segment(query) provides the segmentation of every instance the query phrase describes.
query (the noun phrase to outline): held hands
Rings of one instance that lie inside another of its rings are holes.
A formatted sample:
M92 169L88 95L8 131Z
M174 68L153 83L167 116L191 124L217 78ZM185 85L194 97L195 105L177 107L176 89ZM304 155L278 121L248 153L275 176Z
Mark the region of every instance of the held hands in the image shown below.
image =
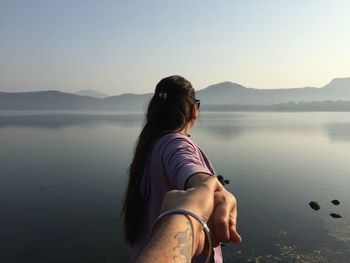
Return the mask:
M226 191L216 177L208 176L195 186L185 191L172 190L167 193L164 198L161 209L161 213L171 209L183 209L191 211L208 223L211 231L213 245L216 246L221 242L240 242L241 238L236 229L237 215L237 205L235 197L230 192ZM205 238L204 233L201 229L202 226L196 221L191 220L195 228L196 226L195 243L194 254L198 255L202 252L205 246Z
M236 228L237 224L237 202L234 196L229 192L225 188L221 191L216 191L214 194L214 209L212 213L211 217L208 223L211 230L213 232L212 237L213 245L215 246L222 242L226 243L229 242L239 243L242 239L238 233Z

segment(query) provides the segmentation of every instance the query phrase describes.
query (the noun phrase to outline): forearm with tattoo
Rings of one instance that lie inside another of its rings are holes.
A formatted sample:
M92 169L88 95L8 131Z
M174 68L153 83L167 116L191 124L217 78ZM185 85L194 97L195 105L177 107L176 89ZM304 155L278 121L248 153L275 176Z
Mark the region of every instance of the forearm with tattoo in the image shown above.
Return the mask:
M195 222L192 221L188 216L182 215L171 215L173 216L166 217L153 234L152 238L136 262L141 263L155 262L160 263L170 262L179 263L190 263L196 248L195 241L195 237L198 227L194 227Z
M183 262L181 263L189 262L191 261L193 244L193 229L188 220L186 223L186 229L183 231L177 232L174 237L177 241L177 246L175 246L173 250L174 250L175 255L173 257L174 262Z

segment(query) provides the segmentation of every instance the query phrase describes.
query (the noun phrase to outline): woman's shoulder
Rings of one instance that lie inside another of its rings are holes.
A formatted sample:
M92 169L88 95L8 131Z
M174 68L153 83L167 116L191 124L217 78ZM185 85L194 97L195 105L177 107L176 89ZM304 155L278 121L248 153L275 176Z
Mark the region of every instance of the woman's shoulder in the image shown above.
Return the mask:
M182 132L173 132L171 133L167 133L161 136L157 141L158 142L169 142L174 140L185 141L191 142L190 136Z
M180 132L175 132L171 133L167 133L158 138L154 145L157 148L165 148L168 146L176 144L182 144L193 145L193 143L189 136L187 134Z

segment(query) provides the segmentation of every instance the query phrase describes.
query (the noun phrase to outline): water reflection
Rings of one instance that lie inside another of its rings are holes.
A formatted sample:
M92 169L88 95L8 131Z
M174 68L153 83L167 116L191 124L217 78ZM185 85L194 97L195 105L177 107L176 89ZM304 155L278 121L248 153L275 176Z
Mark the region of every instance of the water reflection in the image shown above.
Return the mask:
M46 128L50 128L54 129L67 127L74 126L91 126L107 124L109 123L127 126L140 126L143 120L143 115L139 114L119 114L115 115L111 114L107 115L99 114L37 114L33 115L14 115L0 116L0 127L22 126L31 127Z
M349 255L350 212L348 208L350 197L348 193L350 168L348 162L349 150L350 118L342 114L280 113L203 113L194 130L195 137L211 158L218 171L232 179L229 187L236 195L239 201L239 226L245 241L239 245L229 245L224 248L226 262L297 262L346 262ZM125 175L134 143L143 120L143 114L82 114L41 114L0 116L0 140L3 153L0 159L0 210L3 214L0 218L0 243L6 251L0 255L0 262L127 262L127 253L123 239L119 214L126 181ZM321 210L316 212L310 209L307 203L311 200L318 200L322 205ZM345 217L337 221L328 215L332 212L338 212ZM329 201L337 197L341 202L340 207L334 207Z
M331 140L340 141L350 141L350 123L330 123L326 125L326 130L327 128L328 135Z
M243 135L249 133L251 134L264 132L291 133L311 134L316 133L328 136L330 140L337 140L346 141L350 140L350 119L346 122L335 122L330 119L325 122L322 120L320 121L314 118L308 118L301 115L303 113L220 113L216 113L203 112L194 129L202 129L207 135L219 140L229 140ZM17 126L47 128L55 129L73 126L91 126L107 124L116 124L131 127L135 126L140 127L144 119L143 113L125 113L121 114L111 113L107 114L99 113L71 113L65 114L52 112L48 113L37 112L39 113L24 114L13 113L7 114L4 113L0 114L0 128L5 127Z
M290 134L297 133L309 136L315 134L322 136L327 136L331 140L350 140L350 117L346 116L342 122L338 122L332 115L336 116L339 113L330 113L331 117L326 119L313 116L302 116L309 113L246 113L224 113L220 114L204 113L194 129L200 129L205 127L204 132L215 139L222 140L230 140L248 133L250 134L269 133Z

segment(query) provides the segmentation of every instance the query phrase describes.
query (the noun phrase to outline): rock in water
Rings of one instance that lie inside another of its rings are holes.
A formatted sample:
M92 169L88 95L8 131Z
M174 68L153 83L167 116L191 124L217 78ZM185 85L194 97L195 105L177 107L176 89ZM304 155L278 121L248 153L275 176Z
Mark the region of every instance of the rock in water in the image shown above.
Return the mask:
M335 205L339 205L341 203L339 201L335 199L335 200L330 201Z
M334 213L331 213L330 216L334 218L342 218L342 216L338 214Z
M317 203L319 202L311 201L309 204L312 209L316 210L316 211L320 209L320 205Z

